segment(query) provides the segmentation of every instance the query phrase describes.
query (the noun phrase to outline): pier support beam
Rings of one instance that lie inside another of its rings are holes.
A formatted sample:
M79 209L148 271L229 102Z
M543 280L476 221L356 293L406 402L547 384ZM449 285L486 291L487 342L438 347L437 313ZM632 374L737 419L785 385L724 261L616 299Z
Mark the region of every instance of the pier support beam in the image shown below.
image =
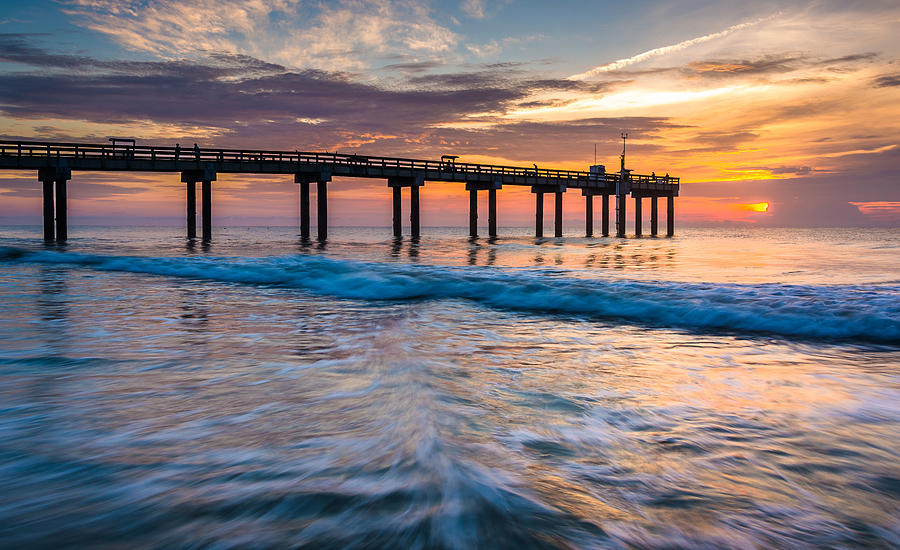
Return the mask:
M497 188L492 188L488 190L488 209L489 231L489 237L497 237Z
M593 237L593 219L594 215L593 210L593 195L585 195L585 237Z
M607 237L609 236L610 221L609 212L609 202L610 194L602 194L602 201L601 226L602 236Z
M187 237L191 239L196 238L196 183L201 182L201 203L202 239L207 242L211 240L211 182L216 180L216 172L213 164L209 163L204 168L182 171L181 176L181 181L187 184Z
M203 242L211 242L211 228L212 224L211 213L211 180L207 179L203 179L201 186L201 199L202 233L201 237Z
M469 237L477 237L477 223L478 215L477 211L478 207L477 192L477 188L469 188Z
M674 236L674 196L671 195L667 197L667 232L666 236L670 237Z
M420 186L416 185L412 185L410 188L410 216L411 238L416 239L420 238L420 203L419 194Z
M608 213L609 201L609 196L608 191L601 188L582 188L582 194L585 198L585 231L586 237L594 237L594 197L598 195L602 197L601 210L602 217L601 224L601 228L603 236L608 236L609 228L609 217Z
M53 179L42 180L43 192L43 233L45 241L51 241L55 239L54 210L54 194L53 196L54 183Z
M404 187L410 187L410 230L412 238L417 239L420 237L420 197L419 188L423 186L425 182L423 172L412 176L397 176L388 178L388 186L393 188L394 220L394 233L395 237L401 236L400 221L400 189Z
M317 203L317 237L318 241L323 242L327 240L327 181L317 181L317 191L316 195Z
M654 195L651 199L651 236L658 236L658 197Z
M55 183L56 187L56 241L61 242L67 240L67 180L64 178L57 178Z
M300 197L300 235L302 241L308 241L310 237L310 183L316 183L317 219L317 234L318 240L323 241L327 239L327 183L331 181L331 171L329 167L309 166L294 174L294 182L299 185Z
M393 236L399 239L402 235L402 212L401 187L392 187L392 214Z
M616 195L616 237L622 238L625 237L626 227L626 195Z
M187 234L187 239L196 239L196 182L190 181L186 183L186 204L187 210L186 214Z
M557 191L555 194L555 217L554 230L555 228L554 236L558 238L562 236L562 221L563 191Z
M300 237L303 242L309 241L310 237L310 182L306 181L301 181L299 184L299 203L300 225Z
M496 196L497 190L503 188L500 179L493 182L470 182L466 184L466 190L470 193L469 208L469 237L477 237L478 203L477 192L483 190L488 190L488 231L490 237L497 237L497 219Z
M543 197L544 193L555 193L555 210L554 233L556 237L562 237L562 195L566 190L565 185L556 185L540 184L532 186L531 190L536 196L536 227L535 236L539 238L543 237Z
M64 242L67 238L67 182L71 177L71 170L63 165L38 169L38 179L42 182L43 200L43 226L44 240L49 241L55 240ZM55 202L54 199L54 184L55 186Z
M635 236L639 237L642 236L642 197L639 195L634 196L635 206Z

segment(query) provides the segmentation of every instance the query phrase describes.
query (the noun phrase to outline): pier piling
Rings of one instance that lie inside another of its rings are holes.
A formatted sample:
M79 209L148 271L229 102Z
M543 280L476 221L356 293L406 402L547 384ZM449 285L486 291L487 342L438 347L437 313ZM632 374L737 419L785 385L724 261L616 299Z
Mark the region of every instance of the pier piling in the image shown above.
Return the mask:
M61 242L67 240L67 182L65 178L58 178L55 183L56 187L56 203L55 207L56 213L56 241Z
M420 236L420 202L419 197L420 185L412 185L410 188L410 217L411 237L417 240Z
M555 192L555 211L554 236L558 238L562 237L563 231L562 232L563 200L563 191L561 190Z
M205 242L211 242L211 229L212 225L211 214L211 180L207 179L203 179L201 187L202 217L202 240Z
M654 195L651 198L651 236L658 236L658 197Z
M497 187L493 187L488 190L488 209L489 231L489 237L497 237Z
M593 237L593 195L589 194L585 196L585 233L586 237Z
M392 220L393 236L396 238L402 238L402 187L392 187Z
M670 194L667 198L667 237L671 237L674 236L674 196Z
M317 181L317 195L316 199L317 205L317 239L323 242L327 240L327 181Z
M477 193L477 188L473 187L469 189L469 237L477 237L477 221L478 217L477 210L478 206Z
M302 241L309 241L310 237L310 185L308 181L302 181L299 183L300 201L300 236Z
M620 238L624 238L626 233L626 199L625 195L620 195L616 194L616 237Z
M601 226L602 236L607 238L609 235L610 222L609 211L609 199L610 195L608 193L604 193L602 196Z
M638 195L634 195L635 209L635 236L640 237L642 236L642 196Z
M192 181L186 182L186 190L187 216L186 220L187 228L187 239L196 239L196 182Z
M45 241L52 241L55 237L54 214L54 197L53 193L54 183L53 179L46 179L42 181L43 189L43 233Z

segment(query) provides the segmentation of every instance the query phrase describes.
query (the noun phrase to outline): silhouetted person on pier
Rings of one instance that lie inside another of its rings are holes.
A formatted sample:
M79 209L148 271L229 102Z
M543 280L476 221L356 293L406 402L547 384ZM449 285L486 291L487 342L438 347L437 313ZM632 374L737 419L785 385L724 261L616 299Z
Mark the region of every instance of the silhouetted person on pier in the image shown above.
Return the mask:
M536 163L534 164L533 164L535 171L535 175L539 174L538 173L538 167Z
M175 159L176 161L179 159L180 151L180 144L178 143L176 143L175 150Z
M200 160L200 151L199 147L197 143L195 143L193 149L194 147L195 156L197 161L199 162Z

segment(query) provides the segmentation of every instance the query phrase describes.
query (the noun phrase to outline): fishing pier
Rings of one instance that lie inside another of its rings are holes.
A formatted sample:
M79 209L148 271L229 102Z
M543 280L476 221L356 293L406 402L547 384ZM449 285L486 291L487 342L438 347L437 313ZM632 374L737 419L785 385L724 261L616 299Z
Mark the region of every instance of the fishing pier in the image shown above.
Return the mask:
M218 173L281 174L292 178L299 188L300 233L303 240L310 239L310 185L316 184L317 239L327 240L327 187L334 177L373 178L385 180L392 191L393 235L401 238L402 205L401 189L410 188L409 216L411 237L420 237L420 189L428 182L461 182L469 193L469 235L476 238L478 217L478 192L488 192L488 230L491 237L497 236L497 194L504 186L526 186L535 194L535 237L543 237L544 194L554 194L554 236L562 237L563 192L579 189L586 202L585 235L594 236L594 196L601 196L601 236L610 235L610 197L615 197L615 237L625 237L626 205L629 194L634 201L635 236L642 236L643 198L651 199L650 235L657 236L659 227L658 199L666 198L666 236L674 236L674 201L680 189L678 177L633 174L625 168L624 152L619 173L607 173L603 165L592 165L588 171L576 171L457 162L459 157L446 155L440 161L320 152L312 152L142 146L131 143L92 144L27 141L0 141L0 169L35 170L43 190L43 225L44 240L67 240L67 183L75 171L156 172L179 173L186 190L186 214L187 238L197 237L197 184L200 184L201 237L205 242L212 239L212 192Z

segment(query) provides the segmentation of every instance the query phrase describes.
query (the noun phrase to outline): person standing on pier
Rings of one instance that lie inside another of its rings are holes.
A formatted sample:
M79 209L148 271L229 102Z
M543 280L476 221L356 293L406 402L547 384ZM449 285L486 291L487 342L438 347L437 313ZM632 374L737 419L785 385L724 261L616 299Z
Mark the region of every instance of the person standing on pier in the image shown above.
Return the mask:
M179 160L180 150L180 144L178 143L176 143L175 150L175 160L177 161Z
M193 149L194 149L196 161L199 162L200 160L200 149L197 143L195 143Z

